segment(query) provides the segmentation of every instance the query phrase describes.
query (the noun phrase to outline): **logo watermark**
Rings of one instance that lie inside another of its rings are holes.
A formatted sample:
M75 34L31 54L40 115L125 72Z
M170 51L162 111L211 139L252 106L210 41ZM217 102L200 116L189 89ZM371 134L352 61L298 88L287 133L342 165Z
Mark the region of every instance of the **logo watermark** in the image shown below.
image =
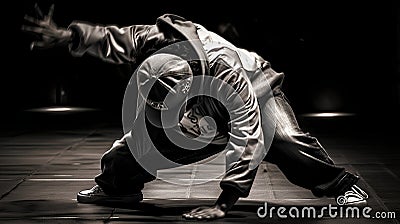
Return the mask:
M391 211L376 211L374 212L372 208L368 206L363 207L351 206L337 206L330 204L321 207L311 206L298 207L294 206L286 207L288 206L268 206L268 202L264 202L264 205L259 207L257 210L257 216L262 219L268 218L272 218L277 217L281 219L289 219L287 218L295 219L299 218L300 219L334 218L340 219L347 218L353 218L360 219L358 218L373 219L396 219L396 213Z

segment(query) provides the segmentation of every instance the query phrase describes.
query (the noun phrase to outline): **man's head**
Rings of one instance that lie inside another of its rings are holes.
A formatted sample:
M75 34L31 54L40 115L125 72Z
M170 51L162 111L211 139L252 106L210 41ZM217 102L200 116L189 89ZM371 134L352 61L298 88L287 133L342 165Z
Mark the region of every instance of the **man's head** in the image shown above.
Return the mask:
M187 61L176 55L164 53L160 53L151 56L142 63L138 69L137 74L138 86L139 92L146 101L145 113L148 120L154 125L158 127L171 127L177 125L177 121L182 115L186 102L189 90L193 80L193 74L190 66Z

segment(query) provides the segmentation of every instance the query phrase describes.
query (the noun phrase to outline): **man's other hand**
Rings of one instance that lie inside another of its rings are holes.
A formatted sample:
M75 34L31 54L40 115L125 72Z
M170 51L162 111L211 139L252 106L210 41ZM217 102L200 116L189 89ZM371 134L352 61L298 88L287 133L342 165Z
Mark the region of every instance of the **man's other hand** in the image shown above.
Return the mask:
M221 218L225 217L226 213L219 205L215 205L211 207L199 207L189 212L182 215L185 219L204 220L209 220Z

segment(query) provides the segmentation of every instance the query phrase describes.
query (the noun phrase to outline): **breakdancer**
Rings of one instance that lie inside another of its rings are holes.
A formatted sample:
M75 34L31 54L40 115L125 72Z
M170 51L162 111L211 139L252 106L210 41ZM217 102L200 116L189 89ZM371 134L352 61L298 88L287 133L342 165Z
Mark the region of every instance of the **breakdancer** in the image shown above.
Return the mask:
M57 26L52 19L53 7L51 7L47 16L36 18L25 15L26 24L21 28L40 37L32 42L31 49L67 46L73 56L91 55L109 63L130 63L139 65L128 86L127 108L135 108L124 113L128 117L124 129L125 134L121 139L114 142L112 146L101 158L101 172L95 177L96 185L90 189L80 191L77 195L78 203L103 203L110 202L133 203L141 201L143 197L141 192L145 183L155 179L157 170L169 167L173 164L188 164L197 162L222 152L226 154L226 170L220 183L222 191L215 204L208 207L199 207L182 215L187 219L212 219L224 217L240 198L248 196L261 161L266 161L276 164L288 179L294 184L310 190L317 197L335 197L340 205L365 203L368 195L356 185L360 177L336 165L316 138L305 132L298 125L294 113L281 89L284 74L276 72L272 69L270 63L257 54L237 47L201 25L172 14L161 15L152 25L134 25L123 27L98 25L87 22L73 22L66 28ZM160 162L159 158L166 158L171 164Z

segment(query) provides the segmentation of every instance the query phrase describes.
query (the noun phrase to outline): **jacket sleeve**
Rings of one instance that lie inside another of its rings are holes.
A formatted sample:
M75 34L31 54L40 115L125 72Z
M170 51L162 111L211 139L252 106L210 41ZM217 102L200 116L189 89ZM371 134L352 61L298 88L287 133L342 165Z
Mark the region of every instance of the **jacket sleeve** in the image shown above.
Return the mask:
M223 190L228 189L235 192L241 197L246 197L248 196L257 172L258 165L262 160L266 153L261 125L261 117L258 102L255 94L251 87L251 83L246 79L245 70L241 68L231 72L227 69L221 72L222 76L218 77L233 88L229 91L219 90L220 93L224 92L228 92L226 100L227 100L226 107L230 114L230 127L226 158L227 170L220 184ZM236 93L229 93L233 91Z
M119 64L124 63L135 63L140 56L145 46L155 45L164 40L164 36L162 32L159 32L157 25L134 25L120 28L116 26L106 26L94 25L84 22L72 22L68 28L72 30L74 34L74 39L70 47L70 51L73 56L80 56L87 54L101 59L107 62Z

